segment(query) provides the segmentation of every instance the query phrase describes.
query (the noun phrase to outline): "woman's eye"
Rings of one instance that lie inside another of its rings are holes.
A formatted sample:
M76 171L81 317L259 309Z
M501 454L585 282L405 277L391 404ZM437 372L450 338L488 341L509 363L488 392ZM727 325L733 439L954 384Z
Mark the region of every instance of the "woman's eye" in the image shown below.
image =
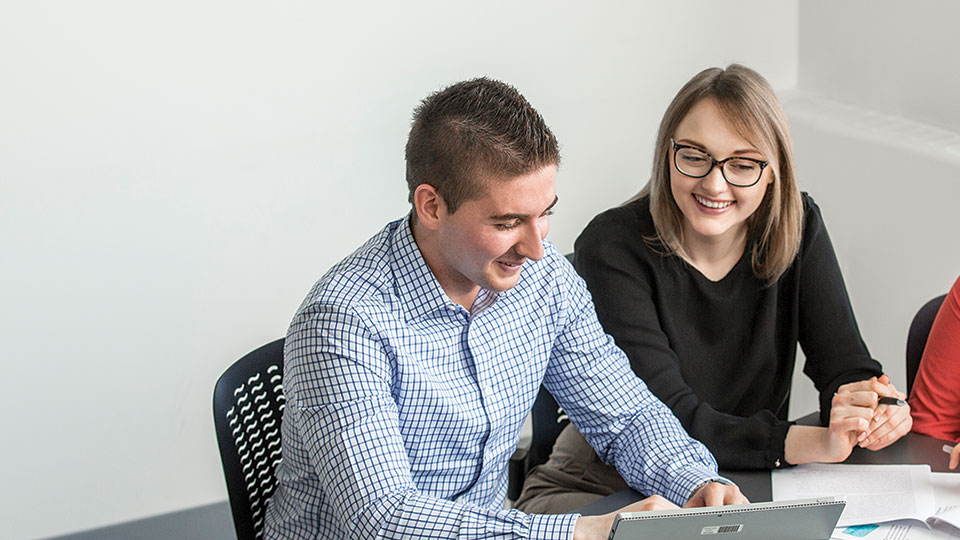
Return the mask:
M759 166L752 162L737 161L733 163L734 168L739 172L750 172L755 170Z
M700 164L706 161L706 157L702 156L685 154L680 156L683 161L687 163L694 164Z

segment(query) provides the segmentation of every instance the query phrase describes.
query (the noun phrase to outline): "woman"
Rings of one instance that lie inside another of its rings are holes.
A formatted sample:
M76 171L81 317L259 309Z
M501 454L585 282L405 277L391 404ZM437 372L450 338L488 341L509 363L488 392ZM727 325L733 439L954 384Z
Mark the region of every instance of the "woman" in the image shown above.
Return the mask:
M691 435L705 443L725 469L772 469L790 464L843 461L856 445L875 450L891 443L910 430L909 406L877 405L878 395L905 397L893 387L862 341L827 231L816 203L798 190L787 120L767 80L744 66L732 65L726 69L712 68L699 73L682 88L666 111L656 138L652 179L634 200L596 216L575 243L575 264L592 292L601 323L629 357L633 368L659 398L671 408ZM626 487L615 470L603 463L572 426L560 435L549 462L530 473L517 506L528 512L565 512ZM804 369L819 391L823 427L798 426L786 420L797 343L802 346L807 359Z
M960 442L960 278L958 278L945 298L931 328L918 371L909 399L913 421L913 431L938 438ZM949 467L954 470L960 462L960 445L956 445L950 457Z

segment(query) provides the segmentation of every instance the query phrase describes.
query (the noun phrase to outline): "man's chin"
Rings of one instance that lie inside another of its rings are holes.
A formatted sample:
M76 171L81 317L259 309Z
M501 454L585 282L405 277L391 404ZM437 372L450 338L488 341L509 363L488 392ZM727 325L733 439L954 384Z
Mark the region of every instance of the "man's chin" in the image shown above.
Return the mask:
M492 279L488 279L484 288L498 293L506 291L516 286L519 280L519 274L517 275L507 277L503 276L497 276Z

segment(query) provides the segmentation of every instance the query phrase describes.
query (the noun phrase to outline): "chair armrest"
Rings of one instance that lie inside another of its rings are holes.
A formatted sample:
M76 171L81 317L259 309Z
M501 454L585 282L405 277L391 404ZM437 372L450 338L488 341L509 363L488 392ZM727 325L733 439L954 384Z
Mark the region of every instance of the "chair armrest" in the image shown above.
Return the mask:
M525 447L518 447L513 454L510 459L508 471L508 489L507 498L511 501L515 501L519 498L527 472L527 459L529 452L529 446Z

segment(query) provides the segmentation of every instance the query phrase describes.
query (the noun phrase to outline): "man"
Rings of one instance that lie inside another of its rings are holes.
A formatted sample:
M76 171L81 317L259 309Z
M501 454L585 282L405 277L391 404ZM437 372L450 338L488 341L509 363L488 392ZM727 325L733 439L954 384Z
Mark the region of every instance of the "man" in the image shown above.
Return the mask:
M602 458L615 464L629 484L652 497L626 508L633 511L685 504L696 506L746 502L738 490L717 475L715 461L705 447L688 437L672 414L631 371L625 356L602 331L584 284L556 248L544 241L555 202L555 178L559 157L557 141L540 116L514 88L485 78L455 84L426 98L416 111L406 149L407 177L413 211L405 218L391 223L326 274L311 290L292 321L286 340L284 386L287 403L282 424L283 460L277 471L279 485L266 514L266 538L607 538L613 516L531 515L503 508L508 462L541 383L547 387Z

